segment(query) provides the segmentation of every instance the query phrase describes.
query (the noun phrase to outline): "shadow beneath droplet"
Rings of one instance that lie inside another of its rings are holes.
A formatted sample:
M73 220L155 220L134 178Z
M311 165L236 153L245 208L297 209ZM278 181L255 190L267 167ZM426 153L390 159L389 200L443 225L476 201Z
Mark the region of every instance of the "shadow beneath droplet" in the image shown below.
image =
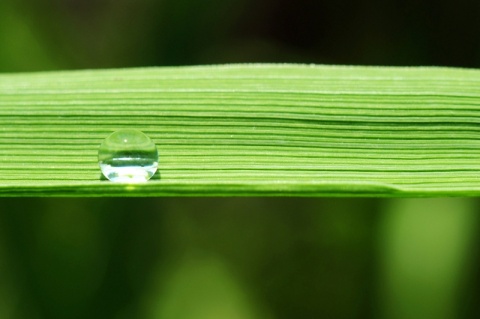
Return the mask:
M102 181L108 181L108 180L101 172L100 175L99 180Z
M152 177L151 180L159 180L161 179L161 175L159 171L158 169Z

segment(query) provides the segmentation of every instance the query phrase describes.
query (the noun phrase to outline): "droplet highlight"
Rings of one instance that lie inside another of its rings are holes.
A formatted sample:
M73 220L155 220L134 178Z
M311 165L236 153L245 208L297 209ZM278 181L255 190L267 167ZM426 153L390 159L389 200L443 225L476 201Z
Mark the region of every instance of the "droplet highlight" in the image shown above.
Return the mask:
M150 138L140 131L132 129L125 129L114 132L104 140L100 146L98 153L99 166L104 176L112 182L129 183L140 183L148 181L156 172L158 165L158 151L155 145Z

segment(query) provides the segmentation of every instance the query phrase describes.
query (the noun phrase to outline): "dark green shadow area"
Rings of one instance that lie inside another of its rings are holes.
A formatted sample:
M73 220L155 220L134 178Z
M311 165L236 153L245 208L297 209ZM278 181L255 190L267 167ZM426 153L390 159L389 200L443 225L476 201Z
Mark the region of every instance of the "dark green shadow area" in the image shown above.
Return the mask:
M395 318L394 308L409 312L412 318L430 318L432 308L416 306L416 302L408 297L414 295L426 305L429 300L442 299L443 318L462 318L461 313L475 314L477 308L464 296L479 296L475 282L479 255L475 251L475 234L478 228L477 201L470 199L414 199L410 200L275 198L214 198L34 199L0 199L0 297L3 303L0 312L3 318L199 318L217 318L218 314L243 318ZM445 243L440 247L434 244L441 239Z

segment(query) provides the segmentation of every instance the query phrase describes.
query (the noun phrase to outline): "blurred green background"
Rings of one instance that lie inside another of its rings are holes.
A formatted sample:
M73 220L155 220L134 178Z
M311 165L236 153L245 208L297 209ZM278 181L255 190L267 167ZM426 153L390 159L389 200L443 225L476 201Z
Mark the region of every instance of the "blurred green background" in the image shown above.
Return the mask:
M479 318L478 199L399 199L217 198L159 198L107 199L0 199L0 319L47 318L237 319L336 318L434 319ZM480 1L349 0L65 0L0 0L0 72L255 62L277 62L381 65L427 65L480 67Z

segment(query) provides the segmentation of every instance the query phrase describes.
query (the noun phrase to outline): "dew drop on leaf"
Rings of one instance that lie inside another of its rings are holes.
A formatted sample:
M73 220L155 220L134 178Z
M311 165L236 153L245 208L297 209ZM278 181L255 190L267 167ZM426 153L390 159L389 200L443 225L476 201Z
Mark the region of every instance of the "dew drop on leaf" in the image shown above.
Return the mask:
M125 129L114 132L105 139L100 146L98 154L99 165L104 176L112 182L129 183L140 183L148 181L156 172L158 165L158 152L156 147L150 138L140 131L132 129Z

